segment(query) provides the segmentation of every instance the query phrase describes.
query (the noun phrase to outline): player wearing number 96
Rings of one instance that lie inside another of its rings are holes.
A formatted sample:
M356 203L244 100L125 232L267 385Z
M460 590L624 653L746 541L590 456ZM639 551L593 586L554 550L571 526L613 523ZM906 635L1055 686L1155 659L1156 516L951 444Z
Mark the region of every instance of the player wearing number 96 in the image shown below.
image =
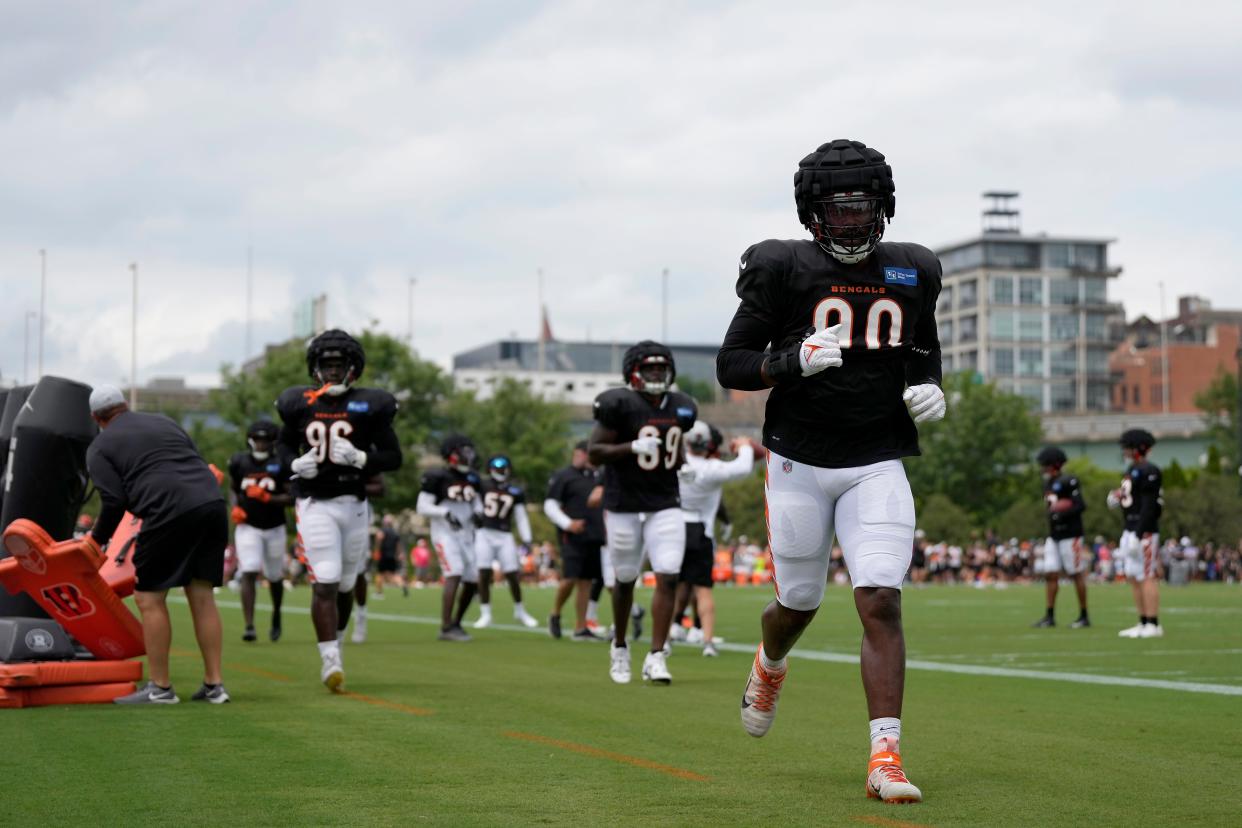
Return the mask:
M868 772L868 796L891 802L921 802L921 793L903 776L898 749L904 678L904 645L900 610L901 586L911 558L915 525L914 503L900 458L919 454L917 423L941 419L945 412L935 308L941 285L942 268L933 252L917 244L881 242L886 223L896 211L892 171L881 153L856 141L834 140L802 159L794 178L796 211L812 239L760 242L742 253L736 289L741 301L718 353L717 376L725 388L755 390L770 388L762 441L769 450L766 494L777 597L763 614L763 640L742 699L742 721L749 734L761 737L772 724L788 653L822 602L834 534L840 541L853 585L855 604L863 624L862 671L871 720L872 760Z
M344 682L340 645L352 608L354 586L368 550L369 532L365 490L367 478L399 468L403 457L392 423L398 406L392 394L381 389L356 387L366 365L362 345L346 332L333 329L318 335L309 343L306 356L308 372L317 385L289 388L280 395L276 406L283 423L279 442L292 456L297 527L309 571L314 582L311 612L322 662L321 679L333 692L341 692Z
M591 463L604 468L604 503L607 540L616 582L613 592L614 638L610 653L610 675L616 683L629 683L631 675L626 635L634 591L645 550L656 575L656 589L652 601L653 620L651 650L643 663L642 678L657 684L671 684L663 650L671 622L676 586L684 554L685 526L681 513L677 472L685 457L681 438L697 419L697 405L691 397L671 389L676 373L672 352L665 346L647 339L627 349L623 358L623 378L627 387L605 390L594 402L595 427L587 449Z

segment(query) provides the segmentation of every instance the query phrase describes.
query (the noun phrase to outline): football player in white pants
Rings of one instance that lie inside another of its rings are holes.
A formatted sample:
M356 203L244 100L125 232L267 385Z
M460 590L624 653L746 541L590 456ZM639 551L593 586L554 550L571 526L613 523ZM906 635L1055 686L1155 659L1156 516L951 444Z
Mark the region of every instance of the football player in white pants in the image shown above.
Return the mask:
M463 435L450 434L441 442L441 455L446 464L444 468L432 469L425 473L416 506L418 513L430 518L432 543L438 558L444 580L441 611L442 623L438 638L447 641L470 641L470 637L461 626L464 615L477 589L478 568L474 556L474 520L480 480L474 469L478 454L471 440ZM455 614L454 600L458 600Z
M594 414L597 422L589 442L589 461L604 469L604 501L607 547L616 581L613 591L614 640L610 652L610 678L619 684L631 681L629 652L626 637L635 584L640 574L645 550L656 576L656 587L652 602L652 643L641 670L644 681L666 685L672 683L664 649L671 621L677 580L685 549L685 525L679 506L677 471L684 458L682 437L698 417L695 400L671 388L676 375L672 352L666 346L647 340L628 348L623 358L623 377L628 386L605 391L595 399Z
M539 622L527 612L523 604L520 580L520 562L512 531L515 527L523 543L529 547L532 541L532 534L523 490L511 482L512 464L507 456L497 455L489 459L487 466L488 474L483 480L476 509L475 553L479 580L480 617L474 625L475 629L490 626L492 618L490 598L494 564L499 563L514 602L514 619L528 628L539 627Z
M801 161L794 177L796 212L812 239L763 241L745 250L739 263L736 293L741 301L717 356L717 377L723 387L742 390L772 389L766 407L763 444L768 450L767 509L777 597L762 614L763 639L742 697L741 720L748 734L761 737L771 727L787 669L786 656L814 616L823 597L834 533L840 540L853 585L854 602L863 627L861 670L870 721L871 753L866 780L866 796L890 803L921 802L921 791L907 779L899 752L906 652L901 617L901 587L912 556L915 522L913 499L900 458L919 454L917 423L939 420L946 411L935 310L943 273L935 254L921 245L880 241L896 207L892 170L881 153L856 141L838 139L820 146Z
M1124 456L1130 464L1119 488L1110 492L1107 501L1109 508L1122 508L1124 516L1124 527L1117 553L1124 562L1125 574L1132 587L1134 601L1139 620L1137 624L1119 632L1119 638L1161 638L1164 632L1159 620L1159 521L1162 511L1162 475L1159 468L1147 460L1147 455L1156 440L1151 433L1142 429L1130 429L1122 434L1120 440Z
M1079 616L1070 626L1074 629L1090 627L1087 606L1086 572L1087 564L1084 553L1082 513L1086 508L1078 478L1061 471L1068 458L1059 447L1049 446L1042 449L1037 456L1044 482L1044 500L1048 511L1049 535L1045 544L1043 569L1046 583L1046 611L1044 617L1031 626L1039 628L1055 627L1055 604L1062 572L1074 579L1080 610Z
M297 526L305 560L313 585L311 613L321 658L321 680L332 692L342 692L345 678L339 633L346 627L353 605L353 589L370 545L366 487L368 478L399 468L402 458L400 444L391 424L398 408L394 397L385 390L353 386L363 372L366 358L361 345L344 331L330 330L314 338L307 349L307 368L319 387L293 387L282 393L276 404L284 424L279 441L297 458L289 464L295 478Z

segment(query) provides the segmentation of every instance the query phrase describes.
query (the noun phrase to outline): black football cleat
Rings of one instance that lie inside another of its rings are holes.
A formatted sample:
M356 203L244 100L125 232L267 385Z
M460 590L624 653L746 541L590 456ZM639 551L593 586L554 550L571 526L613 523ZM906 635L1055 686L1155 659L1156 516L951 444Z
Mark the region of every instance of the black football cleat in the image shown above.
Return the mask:
M1071 624L1071 629L1089 628L1091 625L1089 618L1083 614Z
M1031 625L1034 628L1051 628L1056 626L1054 618L1050 616L1046 616Z
M247 626L242 637L243 642L253 642L257 640L257 634L255 628L252 626Z
M559 615L550 615L548 621L548 630L551 637L558 640L562 638L561 620Z

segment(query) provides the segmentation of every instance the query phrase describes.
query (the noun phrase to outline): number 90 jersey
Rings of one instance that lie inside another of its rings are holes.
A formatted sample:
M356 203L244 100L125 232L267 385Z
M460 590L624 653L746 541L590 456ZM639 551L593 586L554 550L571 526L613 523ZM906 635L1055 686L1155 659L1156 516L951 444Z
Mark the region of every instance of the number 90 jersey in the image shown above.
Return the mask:
M652 512L680 506L677 471L682 461L682 438L697 419L697 405L689 395L673 391L667 392L658 404L652 404L646 397L630 388L614 388L599 394L594 403L594 417L602 426L616 433L616 443L628 443L640 437L659 437L660 445L656 452L649 454L631 454L604 467L604 509L613 512Z
M771 391L765 416L764 445L789 459L820 467L849 468L919 454L917 431L901 397L907 385L941 382L941 354L934 312L941 285L941 265L933 252L917 244L882 242L864 261L854 265L841 264L814 242L769 240L750 247L741 258L736 290L741 302L723 342L717 362L718 376L725 388L749 388L747 373L757 375L761 352L770 347L773 353L796 347L811 331L838 325L843 364L811 376L786 378Z
M277 409L283 423L279 442L296 457L313 450L319 463L317 476L294 479L294 496L327 499L345 495L366 499L365 486L367 479L379 473L396 470L401 464L400 445L391 425L398 406L393 395L381 389L353 387L338 396L316 393L314 389L305 386L286 389L277 400ZM335 464L330 460L332 440L343 438L368 455L363 469Z

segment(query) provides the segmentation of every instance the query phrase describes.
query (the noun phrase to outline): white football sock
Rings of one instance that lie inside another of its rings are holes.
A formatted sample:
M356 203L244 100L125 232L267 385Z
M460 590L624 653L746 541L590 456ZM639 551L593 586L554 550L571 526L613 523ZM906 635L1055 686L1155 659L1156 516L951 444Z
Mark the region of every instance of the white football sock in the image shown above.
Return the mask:
M598 601L589 600L587 606L586 618L590 621L594 621L597 620L598 614Z
M358 606L356 609L356 616L358 620L365 622L367 618L367 606Z
M515 614L520 615L525 613L523 602L520 601L515 603L514 608Z
M763 668L770 672L784 672L786 668L787 658L782 658L777 661L773 661L769 659L761 646L759 653L760 663Z
M901 718L883 717L870 720L871 745L873 754L880 751L899 752L899 748L901 732Z
M331 655L335 654L339 657L339 641L328 641L326 642L318 642L318 646L321 657L321 659L326 659Z

